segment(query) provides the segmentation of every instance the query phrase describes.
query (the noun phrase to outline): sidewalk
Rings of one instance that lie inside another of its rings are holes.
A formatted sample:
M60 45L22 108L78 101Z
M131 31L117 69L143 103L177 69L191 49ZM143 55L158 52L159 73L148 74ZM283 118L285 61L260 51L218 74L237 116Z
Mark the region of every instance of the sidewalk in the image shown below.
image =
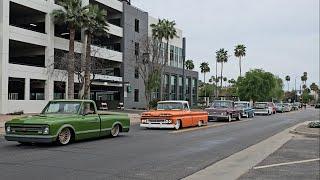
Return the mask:
M313 180L320 179L320 167L319 154L320 150L319 143L319 138L311 138L299 135L295 135L292 139L285 144L279 149L264 160L239 178L239 180L249 180L253 179L274 180L293 180L308 179Z

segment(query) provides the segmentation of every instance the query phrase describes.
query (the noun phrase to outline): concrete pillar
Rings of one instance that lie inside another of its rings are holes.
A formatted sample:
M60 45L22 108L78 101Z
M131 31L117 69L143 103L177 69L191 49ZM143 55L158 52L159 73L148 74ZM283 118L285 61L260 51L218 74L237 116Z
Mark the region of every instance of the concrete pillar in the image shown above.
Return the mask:
M29 78L25 78L25 93L24 100L28 100L26 101L30 100L30 79Z
M8 112L7 106L8 102L8 73L9 51L9 0L1 0L0 3L0 114L4 114Z
M48 44L47 42L48 45L45 50L45 66L47 67L47 71L48 77L46 81L45 92L45 100L52 100L54 96L54 79L52 75L54 70L54 23L50 15L53 9L54 0L48 0L47 3L48 3L47 7L50 7L48 13L46 14L45 21L45 30L48 36Z

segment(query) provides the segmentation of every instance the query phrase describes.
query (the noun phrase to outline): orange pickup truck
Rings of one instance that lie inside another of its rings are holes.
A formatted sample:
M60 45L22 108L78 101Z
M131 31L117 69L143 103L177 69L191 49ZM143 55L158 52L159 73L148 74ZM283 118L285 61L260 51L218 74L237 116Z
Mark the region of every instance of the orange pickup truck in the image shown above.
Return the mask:
M178 129L187 127L207 125L208 121L208 113L204 111L191 111L189 105L188 101L160 101L157 105L157 109L149 112L142 113L141 118L141 122L140 127L149 128L159 128Z

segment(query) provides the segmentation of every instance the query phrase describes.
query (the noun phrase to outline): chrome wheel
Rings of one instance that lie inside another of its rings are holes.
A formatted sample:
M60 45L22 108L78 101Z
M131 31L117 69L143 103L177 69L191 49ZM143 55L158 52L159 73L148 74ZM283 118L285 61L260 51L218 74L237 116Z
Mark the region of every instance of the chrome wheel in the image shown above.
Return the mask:
M114 137L118 136L119 132L120 132L120 128L118 124L114 126L111 130L111 136Z
M228 121L231 122L232 120L232 116L230 114L228 117Z
M198 122L198 127L201 127L203 124L201 120L199 121Z
M181 121L179 120L177 120L174 128L177 130L180 129L181 125Z
M63 129L62 129L58 136L58 140L59 144L64 145L66 145L70 142L71 138L71 132L69 128L65 128Z

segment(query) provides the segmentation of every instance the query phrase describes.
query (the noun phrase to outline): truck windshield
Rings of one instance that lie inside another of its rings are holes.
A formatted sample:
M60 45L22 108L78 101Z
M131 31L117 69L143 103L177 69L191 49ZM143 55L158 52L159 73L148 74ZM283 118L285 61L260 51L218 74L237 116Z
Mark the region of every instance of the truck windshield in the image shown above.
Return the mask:
M255 108L260 109L268 108L267 107L267 103L256 103L255 106Z
M81 102L50 102L42 112L42 114L77 114L79 110L81 104L79 103Z
M215 101L213 102L211 107L216 108L227 108L232 107L232 102L228 101Z
M235 107L238 108L247 108L248 106L248 104L246 103L235 103Z
M157 110L183 110L183 104L181 103L158 103L157 108Z

